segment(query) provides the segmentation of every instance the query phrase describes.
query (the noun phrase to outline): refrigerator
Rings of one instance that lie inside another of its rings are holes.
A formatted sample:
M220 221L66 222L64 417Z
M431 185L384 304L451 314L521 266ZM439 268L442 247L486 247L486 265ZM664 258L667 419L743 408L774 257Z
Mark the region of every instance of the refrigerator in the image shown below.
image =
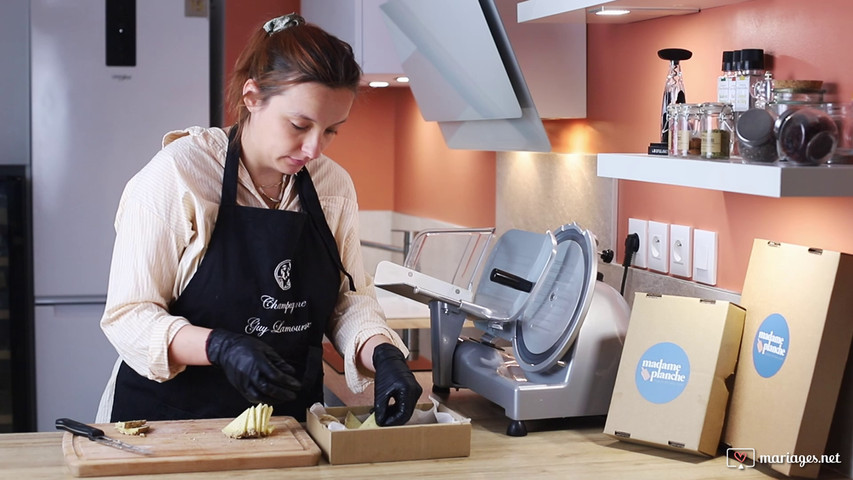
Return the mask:
M0 165L0 433L30 431L34 423L35 412L32 401L34 397L32 311L30 236L28 200L29 196L25 165Z
M193 126L218 125L219 104L210 93L221 99L221 1L195 0L30 0L31 134L31 158L36 420L37 431L52 431L57 417L69 417L93 423L100 397L118 355L100 330L99 322L104 309L115 232L113 224L120 196L127 181L156 154L167 131Z

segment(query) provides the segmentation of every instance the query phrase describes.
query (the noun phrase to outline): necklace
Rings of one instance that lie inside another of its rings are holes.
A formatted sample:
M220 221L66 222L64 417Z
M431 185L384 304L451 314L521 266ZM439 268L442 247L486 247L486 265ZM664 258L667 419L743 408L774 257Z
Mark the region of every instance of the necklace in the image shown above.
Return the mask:
M267 185L262 185L254 184L263 197L274 204L274 207L282 201L284 192L284 181L282 180L276 183ZM278 198L274 198L266 193L265 189L274 187L279 187Z

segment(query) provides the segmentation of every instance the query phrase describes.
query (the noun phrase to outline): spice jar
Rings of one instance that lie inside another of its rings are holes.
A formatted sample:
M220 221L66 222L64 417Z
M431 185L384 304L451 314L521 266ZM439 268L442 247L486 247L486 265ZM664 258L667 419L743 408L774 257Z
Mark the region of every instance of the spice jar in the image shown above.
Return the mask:
M841 102L839 103L829 103L824 105L826 111L835 123L838 130L838 137L837 144L834 155L825 162L829 164L849 164L853 163L853 102Z
M700 157L708 159L728 159L730 155L732 143L733 119L731 104L710 102L701 104L700 108L701 116L701 131L700 136L701 140Z
M678 156L678 150L677 146L679 141L678 136L679 131L677 127L680 108L682 104L674 103L667 106L666 111L666 128L664 130L668 132L667 147L669 156Z
M779 158L795 164L812 165L823 163L830 159L836 147L838 131L835 123L825 111L811 106L787 110L780 115L776 122L775 128L777 140L777 149Z
M684 103L672 105L674 114L670 127L670 155L678 157L698 157L700 154L700 148L701 140L700 135L701 123L700 108L699 104Z
M775 119L771 113L762 108L752 108L743 113L737 121L736 134L740 156L746 162L771 163L778 159L776 140L774 130Z

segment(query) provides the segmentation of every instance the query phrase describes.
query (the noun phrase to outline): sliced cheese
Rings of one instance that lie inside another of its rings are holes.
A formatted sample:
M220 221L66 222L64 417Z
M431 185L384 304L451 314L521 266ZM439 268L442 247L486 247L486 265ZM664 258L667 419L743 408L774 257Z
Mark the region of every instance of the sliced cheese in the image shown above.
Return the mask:
M130 421L116 422L114 426L117 431L126 435L131 435L144 436L145 433L149 431L150 427L147 423L147 420L134 420Z
M348 411L345 420L344 424L347 429L357 429L361 427L362 423L352 412Z
M368 418L364 420L359 428L364 429L379 428L378 424L376 423L375 414L372 413Z
M259 404L248 408L221 430L226 435L233 438L255 438L268 436L274 431L274 427L269 423L273 410L271 406L264 404Z

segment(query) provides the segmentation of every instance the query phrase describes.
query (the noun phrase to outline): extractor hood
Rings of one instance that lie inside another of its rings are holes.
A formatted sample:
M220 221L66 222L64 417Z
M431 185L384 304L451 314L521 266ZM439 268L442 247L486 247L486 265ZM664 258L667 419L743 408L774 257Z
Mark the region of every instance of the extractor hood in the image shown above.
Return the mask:
M438 122L448 148L496 151L526 151L549 152L551 146L493 0L388 0L381 7L404 71L410 79L410 87L425 120Z

